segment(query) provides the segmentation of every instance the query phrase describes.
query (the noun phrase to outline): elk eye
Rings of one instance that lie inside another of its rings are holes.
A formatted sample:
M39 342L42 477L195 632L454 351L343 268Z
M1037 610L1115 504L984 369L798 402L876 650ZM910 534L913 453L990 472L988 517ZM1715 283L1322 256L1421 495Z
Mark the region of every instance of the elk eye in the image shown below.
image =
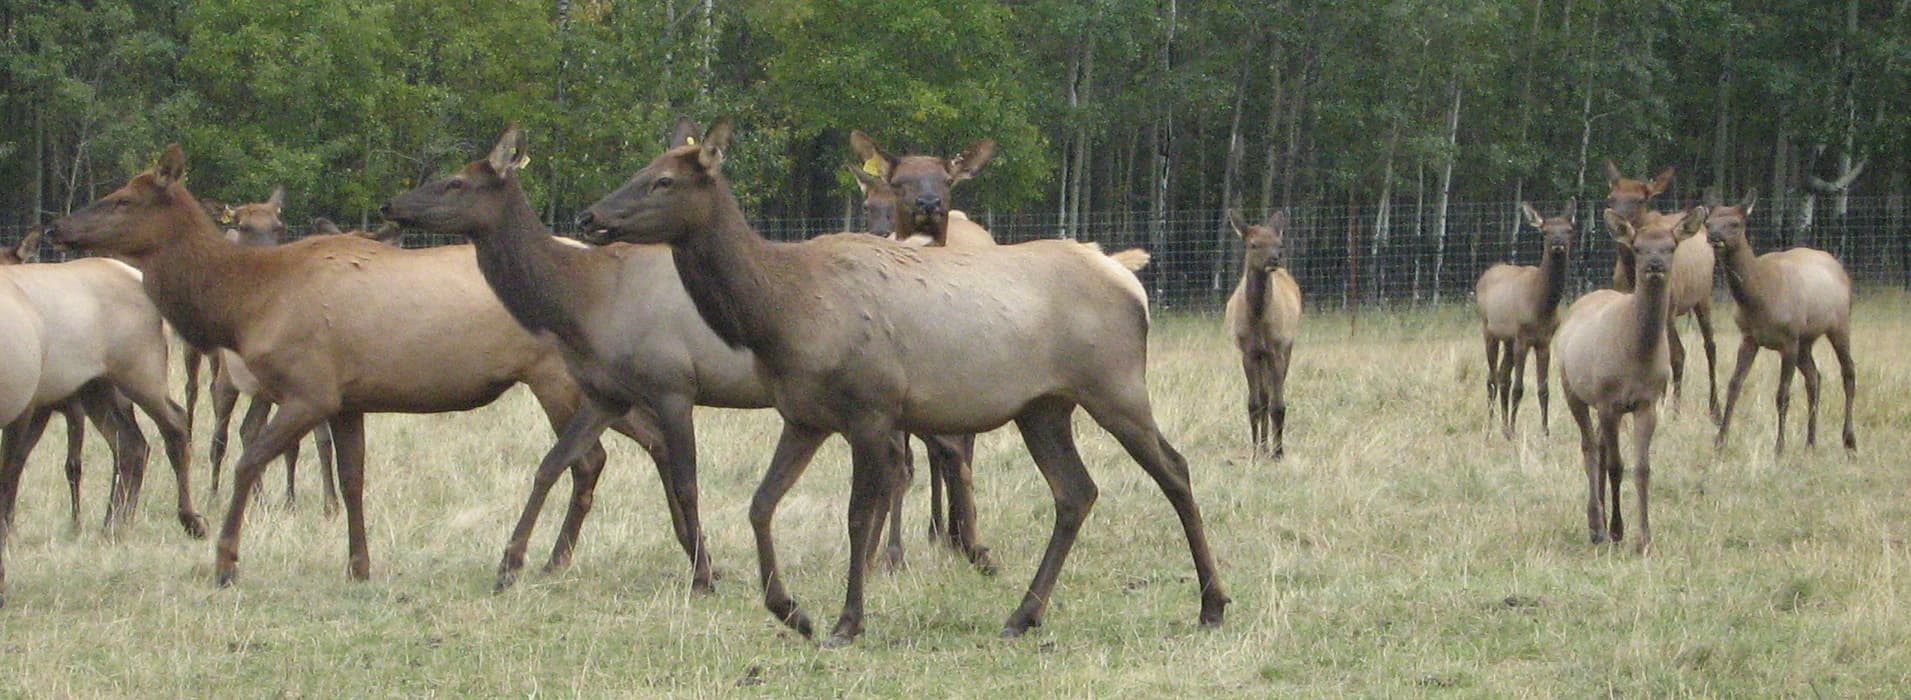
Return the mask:
M654 187L658 189L668 188L674 183L674 179L669 176L660 176L654 183Z
M463 180L459 179L451 179L446 181L446 189L451 190L460 190L464 188L465 184Z

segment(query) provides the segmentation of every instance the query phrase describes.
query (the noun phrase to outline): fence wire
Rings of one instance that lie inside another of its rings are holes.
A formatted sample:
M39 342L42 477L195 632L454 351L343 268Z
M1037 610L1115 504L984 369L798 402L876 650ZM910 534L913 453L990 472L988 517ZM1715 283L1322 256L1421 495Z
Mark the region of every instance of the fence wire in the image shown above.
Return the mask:
M1409 202L1391 207L1383 218L1377 206L1315 206L1290 208L1284 237L1287 267L1302 288L1307 307L1319 309L1414 306L1468 301L1479 274L1495 263L1537 264L1542 247L1539 232L1525 225L1517 202L1475 202L1449 205L1442 232L1438 211ZM971 217L990 230L1001 244L1064 237L1097 242L1110 252L1138 246L1150 251L1153 261L1139 274L1156 306L1202 312L1218 311L1240 277L1241 245L1220 211L1172 211L1158 217L1147 211L1094 212L1072 226L1054 212L971 212ZM1907 205L1902 197L1852 197L1842 214L1821 199L1809 228L1796 226L1800 202L1762 202L1750 222L1749 236L1756 251L1767 252L1802 245L1826 250L1842 262L1856 285L1911 287L1911 235L1906 235ZM1616 247L1600 219L1601 203L1580 201L1575 210L1578 234L1569 257L1567 298L1611 284ZM859 229L862 222L838 218L753 220L761 234L776 240L799 240L826 233ZM401 244L416 248L465 242L460 237L406 231ZM0 228L0 243L11 247L27 232L25 227ZM1539 201L1532 204L1548 217L1562 213L1567 203ZM78 255L42 246L42 260L58 262ZM292 226L292 237L310 235L309 227ZM553 227L563 234L573 233L567 221Z

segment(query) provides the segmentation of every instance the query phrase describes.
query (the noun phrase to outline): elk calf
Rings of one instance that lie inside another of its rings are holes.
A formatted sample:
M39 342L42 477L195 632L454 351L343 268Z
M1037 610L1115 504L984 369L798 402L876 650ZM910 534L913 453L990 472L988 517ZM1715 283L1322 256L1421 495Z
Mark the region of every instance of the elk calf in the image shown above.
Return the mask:
M1569 202L1562 215L1546 219L1528 203L1520 203L1526 224L1543 233L1544 247L1538 267L1498 264L1489 268L1476 283L1476 302L1487 354L1487 385L1490 404L1497 403L1503 418L1503 435L1513 437L1517 411L1524 394L1523 381L1528 350L1534 354L1537 389L1543 432L1548 432L1549 415L1548 376L1551 342L1558 321L1557 310L1565 288L1565 274L1575 226L1575 202Z
M1285 211L1275 211L1260 225L1246 225L1238 211L1228 211L1229 225L1245 244L1242 277L1225 306L1225 320L1241 357L1248 390L1247 409L1251 438L1256 449L1276 458L1283 456L1285 414L1284 385L1301 314L1301 291L1284 266L1284 245Z
M1642 228L1608 208L1605 218L1615 240L1636 259L1638 288L1632 293L1600 289L1579 298L1568 311L1554 338L1560 361L1560 379L1569 410L1578 426L1589 492L1586 513L1593 544L1623 539L1624 526L1618 501L1623 467L1617 442L1621 418L1632 414L1635 457L1634 474L1639 526L1638 551L1647 552L1652 541L1649 520L1650 446L1658 420L1657 406L1671 372L1664 331L1670 298L1670 277L1676 246L1701 230L1707 212L1703 207L1678 215L1647 214ZM1597 410L1597 427L1588 409ZM1602 501L1602 493L1609 489L1610 501ZM1609 522L1603 516L1610 510Z
M1755 256L1746 237L1746 222L1756 202L1755 190L1736 206L1715 207L1706 221L1709 239L1722 258L1728 287L1736 303L1736 322L1743 336L1714 445L1723 447L1742 384L1761 347L1778 351L1781 364L1776 398L1777 430L1775 453L1783 453L1792 375L1796 367L1804 376L1808 402L1807 445L1815 445L1820 379L1811 349L1820 335L1828 339L1839 361L1845 401L1842 439L1847 449L1856 449L1852 410L1856 376L1850 351L1851 282L1841 264L1827 252L1803 247Z

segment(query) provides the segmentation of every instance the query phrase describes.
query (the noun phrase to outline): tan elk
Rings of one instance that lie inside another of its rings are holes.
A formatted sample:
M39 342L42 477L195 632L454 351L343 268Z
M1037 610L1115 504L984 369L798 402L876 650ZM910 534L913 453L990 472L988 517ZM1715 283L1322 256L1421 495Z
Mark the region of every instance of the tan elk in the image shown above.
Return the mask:
M1676 327L1676 320L1689 313L1694 317L1700 333L1708 371L1708 414L1715 423L1720 420L1716 375L1716 349L1711 315L1715 257L1711 248L1702 237L1692 237L1680 245L1675 255L1671 283L1671 308L1667 321L1667 331L1674 398L1681 399L1686 355L1685 346ZM1644 225L1650 199L1668 188L1675 174L1675 169L1668 167L1649 182L1625 178L1609 159L1606 164L1610 188L1607 204L1620 216L1632 222L1635 227ZM1629 248L1619 246L1613 277L1613 289L1624 292L1632 291L1634 262Z
M1748 241L1746 224L1756 202L1755 190L1737 205L1714 207L1707 221L1708 238L1721 257L1727 285L1737 306L1735 318L1743 336L1715 443L1722 448L1742 385L1761 347L1778 351L1781 363L1776 397L1777 431L1775 454L1784 450L1793 369L1803 373L1808 403L1807 445L1815 445L1821 378L1811 351L1820 336L1828 340L1839 361L1844 395L1843 445L1849 450L1857 449L1852 412L1855 384L1855 370L1850 351L1851 283L1842 265L1826 251L1800 247L1755 256Z
M1547 218L1526 201L1520 204L1525 223L1542 234L1542 252L1539 266L1495 264L1482 274L1474 289L1487 356L1487 385L1490 404L1497 404L1502 417L1502 433L1512 439L1517 413L1524 394L1525 363L1530 350L1535 362L1535 379L1543 432L1549 433L1548 379L1552 337L1558 323L1558 310L1565 288L1567 267L1576 224L1575 201L1569 201L1561 215Z
M1045 554L1021 604L1004 625L1003 635L1016 636L1041 622L1051 591L1098 491L1075 448L1071 418L1078 405L1112 434L1158 484L1179 516L1195 566L1203 625L1219 625L1229 602L1208 545L1186 463L1155 426L1146 385L1148 310L1145 292L1135 274L1107 255L1072 241L1041 241L989 248L911 248L863 234L831 235L793 243L768 242L751 229L720 171L730 140L730 123L719 120L697 144L667 150L579 218L591 238L669 244L678 273L701 316L724 341L751 349L785 423L775 454L750 509L766 606L776 618L807 636L813 627L781 583L770 526L778 503L828 435L842 432L852 445L852 487L848 512L849 556L845 605L826 645L848 645L863 629L863 583L879 514L895 481L895 431L944 434L976 433L1015 421L1054 495L1056 519ZM921 191L945 190L958 173L948 171L904 185L902 221L934 222L938 217Z
M1554 336L1566 404L1581 434L1581 449L1588 483L1587 520L1593 544L1624 539L1624 527L1619 500L1624 461L1619 450L1618 435L1622 419L1629 414L1633 419L1634 476L1639 534L1635 546L1641 554L1649 550L1652 538L1649 518L1650 448L1658 420L1658 406L1671 371L1664 327L1669 313L1675 248L1702 230L1707 212L1702 206L1673 216L1647 212L1642 227L1608 209L1604 216L1615 240L1630 251L1636 263L1637 288L1631 293L1607 289L1594 291L1575 300Z
M1241 358L1248 390L1248 418L1254 448L1276 458L1284 456L1285 384L1302 311L1300 289L1285 267L1285 211L1275 210L1261 225L1247 225L1237 210L1227 211L1229 226L1242 238L1245 248L1242 277L1225 305L1225 320Z
M80 486L83 474L83 452L86 422L91 408L91 419L100 426L113 452L116 473L125 473L135 461L142 469L147 460L149 445L136 426L130 401L108 384L83 386L79 394L47 409L61 414L67 427L67 447L64 468L69 487L70 525L76 532L80 525ZM0 251L0 266L21 265L37 261L41 229L35 229L27 234L15 247ZM21 447L29 454L37 442L42 427L33 431L36 437Z
M266 463L325 420L334 428L338 476L347 518L350 577L363 581L370 572L362 508L364 479L364 414L376 412L428 413L467 410L488 404L516 383L528 385L554 426L569 422L579 395L557 348L521 329L485 286L470 246L409 251L351 236L320 236L273 247L245 247L222 240L184 185L185 153L175 144L168 146L158 164L96 202L55 223L48 240L113 254L146 271L145 291L176 330L196 348L231 348L260 380L263 393L278 403L278 411L236 462L237 480L216 548L215 578L223 586L236 580L240 532L248 500ZM595 446L572 467L576 485L569 515L553 549L551 566L567 564L605 453ZM621 418L615 426L653 451L661 449L648 427Z
M204 537L204 520L192 503L190 489L189 433L182 408L167 397L169 349L158 309L143 295L141 273L119 261L96 258L49 264L28 264L0 267L0 283L19 291L35 322L5 343L26 342L39 346L43 357L25 411L6 427L0 446L0 551L11 523L23 468L52 411L77 396L117 448L114 482L106 516L108 530L122 526L138 504L146 455L144 441L129 414L114 404L113 391L122 393L154 419L176 479L177 518L190 537ZM4 564L0 562L0 586L4 581ZM57 231L46 236L49 241L58 241Z

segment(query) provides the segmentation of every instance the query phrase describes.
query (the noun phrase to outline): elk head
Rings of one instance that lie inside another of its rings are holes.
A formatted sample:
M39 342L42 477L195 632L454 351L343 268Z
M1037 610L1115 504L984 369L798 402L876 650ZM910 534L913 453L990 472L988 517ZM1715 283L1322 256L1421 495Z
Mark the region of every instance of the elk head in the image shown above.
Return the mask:
M1672 258L1678 244L1703 230L1708 216L1707 207L1699 206L1687 211L1669 215L1651 213L1644 225L1636 225L1610 208L1605 211L1606 223L1616 242L1632 254L1636 267L1635 279L1645 286L1662 288L1666 285L1672 265Z
M1712 207L1706 221L1708 242L1721 252L1739 249L1747 246L1747 222L1757 201L1757 191L1753 189L1735 206L1716 205Z
M1568 253L1574 236L1576 200L1569 200L1562 214L1551 218L1544 217L1530 203L1524 202L1520 204L1525 222L1530 226L1543 234L1546 249L1556 255L1564 255Z
M516 173L530 161L525 133L513 124L502 135L487 157L471 162L452 174L423 184L381 205L381 215L391 221L428 230L477 235L504 217L504 206L523 198L506 196L517 184Z
M875 166L878 176L893 192L896 202L895 234L901 239L914 235L931 235L939 245L946 242L947 217L950 210L950 191L955 184L974 176L993 157L995 142L989 139L978 141L953 158L946 160L932 156L906 156L899 158L886 153L867 135L858 130L851 133L851 148L866 167Z
M845 169L854 176L864 197L863 207L868 233L885 237L894 235L897 229L898 195L878 174L881 166L874 164L878 161L868 161L861 166L845 164Z
M1606 205L1622 217L1636 222L1640 220L1649 200L1669 187L1675 173L1675 168L1668 167L1649 182L1645 182L1624 177L1612 161L1608 159L1606 166L1610 189Z
M1278 210L1270 214L1263 223L1256 225L1246 224L1238 211L1230 209L1227 214L1229 223L1234 232L1242 238L1245 246L1244 263L1248 271L1264 273L1283 267L1285 262L1284 233L1286 215L1284 210Z
M625 184L582 212L578 218L582 240L600 244L615 240L643 243L670 243L712 226L723 200L729 197L727 188L722 186L721 167L732 138L732 128L727 118L719 118L700 139L689 138L656 157ZM694 122L679 118L680 134L687 123L694 134Z
M286 226L280 217L285 193L283 187L276 187L265 202L240 205L236 207L227 206L219 220L221 224L229 227L229 232L237 232L236 242L253 246L275 246L286 234Z
M215 231L211 219L185 186L186 162L182 149L175 143L168 145L155 166L134 176L122 187L54 223L46 236L47 242L91 250L133 260L144 259L156 251L172 232L182 230L210 233Z

